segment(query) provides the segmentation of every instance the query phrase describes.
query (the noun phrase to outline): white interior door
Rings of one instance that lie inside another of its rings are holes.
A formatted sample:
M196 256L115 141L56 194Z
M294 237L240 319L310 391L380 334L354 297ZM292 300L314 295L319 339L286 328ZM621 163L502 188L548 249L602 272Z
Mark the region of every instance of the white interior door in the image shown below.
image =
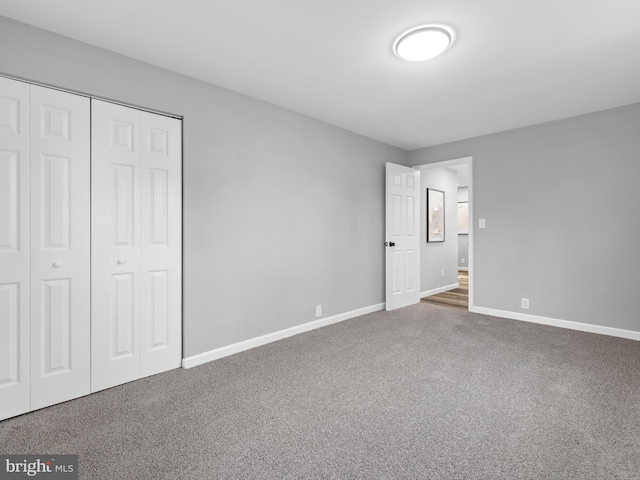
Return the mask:
M30 347L29 342L30 320L30 237L29 233L30 215L30 132L29 85L0 77L0 420L30 411Z
M31 409L33 410L81 396L90 393L90 196L90 98L32 85L31 87L31 381Z
M92 148L91 193L92 225L91 229L92 257L92 330L91 334L92 364L91 389L96 391L136 379L140 377L140 111L101 101L92 100Z
M181 120L140 111L142 140L141 151L141 311L141 377L179 367L182 355L181 314L182 275L181 266L182 235L181 224L181 179L182 159Z
M392 310L420 302L420 180L419 171L399 165L386 163L386 240L385 244L386 256L386 310Z

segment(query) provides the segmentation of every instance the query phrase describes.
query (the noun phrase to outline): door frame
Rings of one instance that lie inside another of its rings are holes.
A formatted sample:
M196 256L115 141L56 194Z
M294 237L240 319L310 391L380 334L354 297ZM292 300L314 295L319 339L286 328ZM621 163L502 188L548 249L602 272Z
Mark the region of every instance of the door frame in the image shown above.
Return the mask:
M469 183L468 187L469 201L469 225L470 225L468 237L469 243L468 259L469 285L468 311L473 312L475 309L474 297L475 279L474 256L474 214L475 202L473 194L473 156L468 156L454 159L425 164L418 165L411 167L420 170L424 170L436 168L444 168L459 165L466 164L468 168Z

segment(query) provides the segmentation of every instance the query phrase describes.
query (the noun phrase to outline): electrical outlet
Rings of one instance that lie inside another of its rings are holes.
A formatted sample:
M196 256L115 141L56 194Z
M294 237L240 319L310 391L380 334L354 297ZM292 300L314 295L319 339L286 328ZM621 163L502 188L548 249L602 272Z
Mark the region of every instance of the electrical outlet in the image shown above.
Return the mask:
M443 268L441 271L441 278L444 278L445 274L445 272Z
M479 228L482 229L486 228L486 219L479 219Z
M529 309L529 299L527 298L521 298L521 308L524 309Z
M461 261L462 264L465 264L466 263L466 259L464 258L462 258Z
M322 305L317 305L316 308L316 318L322 316Z

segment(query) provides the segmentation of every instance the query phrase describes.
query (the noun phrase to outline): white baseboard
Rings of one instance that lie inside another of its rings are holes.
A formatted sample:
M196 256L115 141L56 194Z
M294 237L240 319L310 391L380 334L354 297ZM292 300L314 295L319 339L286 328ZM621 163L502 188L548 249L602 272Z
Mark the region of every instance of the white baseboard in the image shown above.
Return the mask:
M385 303L381 303L365 307L329 317L313 321L243 341L198 354L190 357L183 358L182 363L182 368L191 368L224 357L279 340L312 330L385 309Z
M455 283L447 286L441 287L423 292L420 293L420 298L422 298L440 293L459 288L459 283Z
M474 306L469 308L469 311L482 314L534 323L587 332L606 335L640 341L640 332L612 327L584 323L534 315L516 312Z

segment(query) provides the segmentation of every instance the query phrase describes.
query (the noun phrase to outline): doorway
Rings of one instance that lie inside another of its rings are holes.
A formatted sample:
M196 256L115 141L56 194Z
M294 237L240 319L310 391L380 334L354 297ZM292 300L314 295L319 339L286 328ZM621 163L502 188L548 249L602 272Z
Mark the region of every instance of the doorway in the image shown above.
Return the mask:
M473 157L464 157L445 161L415 166L421 172L422 208L427 208L421 216L423 224L422 232L427 235L422 242L420 259L421 283L421 299L444 306L454 306L472 311L474 306L473 235ZM440 241L429 242L427 194L427 188L434 190L444 191L445 219L445 233L443 239L436 238Z

